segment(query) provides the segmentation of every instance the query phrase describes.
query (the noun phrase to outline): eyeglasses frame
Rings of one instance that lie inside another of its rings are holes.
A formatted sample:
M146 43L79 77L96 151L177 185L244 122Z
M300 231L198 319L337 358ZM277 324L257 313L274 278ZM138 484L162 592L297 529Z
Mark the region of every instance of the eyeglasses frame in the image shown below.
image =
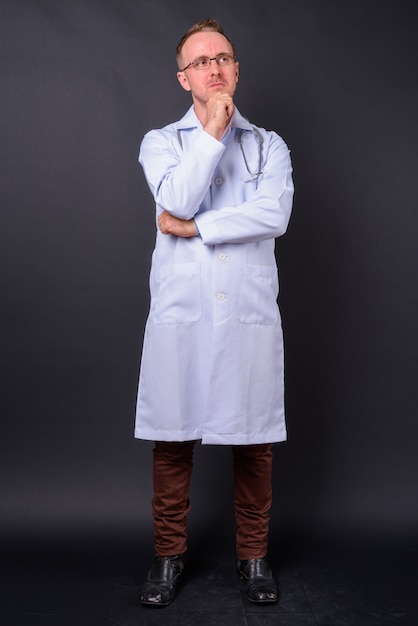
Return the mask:
M203 71L207 69L211 66L211 62L215 60L218 66L225 67L220 65L217 60L220 57L225 56L231 58L231 63L226 64L226 66L233 64L236 60L236 56L230 53L219 53L219 54L211 58L204 55L198 57L193 60L187 65L182 69L178 71L183 72L192 66L196 71ZM210 63L208 68L200 69L195 67L193 64L201 58L208 59Z

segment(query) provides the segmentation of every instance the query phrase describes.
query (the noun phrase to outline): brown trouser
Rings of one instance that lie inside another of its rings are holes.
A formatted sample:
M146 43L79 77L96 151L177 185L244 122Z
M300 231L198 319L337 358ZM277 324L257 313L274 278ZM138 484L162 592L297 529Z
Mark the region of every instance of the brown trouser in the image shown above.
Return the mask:
M195 440L185 442L156 442L153 452L153 470L154 496L152 501L154 528L155 551L157 556L170 556L186 552L186 535L187 515L190 509L189 491L193 464L193 455ZM242 559L262 558L266 555L272 493L271 483L272 467L272 444L258 444L245 446L232 446L234 482L234 501L236 524L236 540L237 558Z

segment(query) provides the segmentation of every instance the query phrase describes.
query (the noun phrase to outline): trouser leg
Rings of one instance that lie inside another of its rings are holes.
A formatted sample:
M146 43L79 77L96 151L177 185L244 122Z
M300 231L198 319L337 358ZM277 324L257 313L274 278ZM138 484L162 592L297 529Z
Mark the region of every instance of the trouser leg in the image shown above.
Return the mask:
M154 494L152 503L155 551L157 556L170 556L184 553L186 549L186 537L187 515L190 509L189 490L193 464L193 453L195 441L185 442L156 442L153 452L153 474Z
M246 446L232 446L234 479L234 501L236 524L236 539L237 557L242 560L264 558L267 552L268 535L272 497L272 444L258 444Z

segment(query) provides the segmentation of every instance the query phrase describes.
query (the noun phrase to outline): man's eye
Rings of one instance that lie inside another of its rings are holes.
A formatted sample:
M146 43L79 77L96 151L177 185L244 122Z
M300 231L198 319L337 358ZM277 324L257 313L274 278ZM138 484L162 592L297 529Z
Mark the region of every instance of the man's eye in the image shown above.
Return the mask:
M197 59L195 62L195 66L200 67L206 67L208 64L208 59L204 57L203 58Z

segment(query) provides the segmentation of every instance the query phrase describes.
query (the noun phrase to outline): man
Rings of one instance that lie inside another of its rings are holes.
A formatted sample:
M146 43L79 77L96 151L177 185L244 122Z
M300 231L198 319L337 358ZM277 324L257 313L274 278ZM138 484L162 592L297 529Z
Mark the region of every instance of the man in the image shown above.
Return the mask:
M183 571L186 548L186 518L190 507L189 493L194 443L232 445L238 574L244 579L248 600L261 604L277 602L277 588L266 558L271 496L272 443L286 439L283 400L283 343L280 316L277 304L278 282L274 251L275 239L286 231L291 211L293 191L289 150L278 134L255 127L240 115L233 101L239 70L234 47L218 22L209 18L193 26L182 38L177 48L178 78L181 86L191 93L193 105L181 120L162 129L149 132L142 141L139 159L156 203L158 229L150 276L151 306L145 333L138 394L135 437L155 441L153 461L154 498L152 502L156 559L140 594L143 605L165 606L174 600Z

